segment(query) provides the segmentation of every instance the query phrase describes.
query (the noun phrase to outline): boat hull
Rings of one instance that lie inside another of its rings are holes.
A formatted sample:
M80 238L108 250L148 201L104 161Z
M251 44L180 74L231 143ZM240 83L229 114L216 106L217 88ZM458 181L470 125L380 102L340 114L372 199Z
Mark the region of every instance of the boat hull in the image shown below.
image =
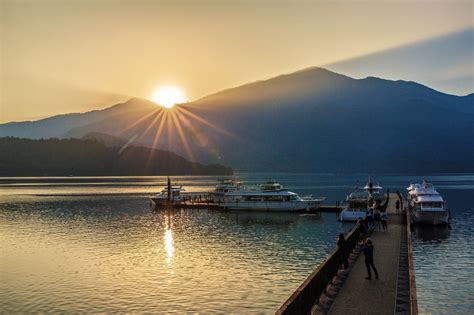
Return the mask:
M176 198L172 200L169 200L165 198L151 197L150 198L150 202L152 206L157 207L172 205L178 205L184 202L183 201L180 197L179 199Z
M221 193L217 193L211 192L213 193L209 193L209 198L212 203L216 203L220 204L225 202L225 194Z
M447 211L412 211L411 215L413 224L414 223L424 224L435 225L448 224L449 222L449 212Z
M315 210L319 208L320 202L302 201L276 202L266 202L258 201L260 202L244 201L234 201L230 202L228 201L223 204L224 209L235 210L240 210L263 211L306 211Z
M344 222L355 222L360 219L364 219L366 214L366 210L352 209L345 209L340 212L339 219L339 221Z

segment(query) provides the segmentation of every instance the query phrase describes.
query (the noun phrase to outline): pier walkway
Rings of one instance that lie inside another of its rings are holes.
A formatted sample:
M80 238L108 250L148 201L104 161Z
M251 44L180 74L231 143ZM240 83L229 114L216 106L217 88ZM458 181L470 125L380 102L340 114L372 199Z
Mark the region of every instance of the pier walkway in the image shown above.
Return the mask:
M371 236L374 247L374 262L379 274L378 281L372 272L372 280L365 279L367 272L363 254L360 255L348 276L329 310L329 315L350 314L410 314L410 295L409 267L406 260L407 252L406 221L403 214L396 210L395 203L400 197L396 194L390 194L390 200L387 210L390 217L387 231L375 230Z
M389 213L388 230L384 231L377 229L370 236L374 245L374 262L379 274L379 280L372 273L372 280L365 279L367 275L364 256L356 245L359 235L359 229L353 229L346 237L349 248L353 249L349 259L349 270L339 269L341 264L341 251L336 248L323 263L318 266L277 311L276 314L329 314L333 315L346 314L408 314L417 315L417 308L415 279L411 249L410 221L406 212L402 211L407 202L401 196L393 193L390 196L387 212ZM400 211L396 210L395 202L401 200Z
M330 309L329 314L333 315L346 314L393 314L395 309L397 286L398 265L400 252L400 245L402 225L402 220L401 215L391 215L390 219L390 223L387 231L375 231L371 236L374 246L374 261L380 277L377 281L372 272L372 280L365 279L367 272L364 260L364 255L361 254L349 274Z

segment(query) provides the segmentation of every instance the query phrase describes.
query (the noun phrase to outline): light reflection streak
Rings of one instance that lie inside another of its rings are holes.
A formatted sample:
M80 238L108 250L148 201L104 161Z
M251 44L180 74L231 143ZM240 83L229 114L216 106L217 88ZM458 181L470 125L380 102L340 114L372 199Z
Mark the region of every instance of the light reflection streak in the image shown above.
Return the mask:
M194 126L193 125L188 118L183 115L179 113L178 112L177 116L180 121L183 125L189 129L194 136L194 138L197 142L198 145L202 147L206 147L209 152L215 156L220 156L220 155L216 148L212 147L212 144L210 139L204 135L204 133L200 131Z
M187 115L203 124L223 134L232 138L236 139L236 136L235 136L227 131L211 123L195 114L181 107L176 107L176 109L186 115Z
M146 128L144 132L140 135L139 140L141 140L150 130L164 114L164 111L160 111L155 117L148 127Z
M156 133L153 139L152 145L152 149L146 163L146 168L148 169L150 163L153 158L155 151L156 148L165 124L166 124L168 116L166 112L163 112L162 118L160 122Z
M173 245L173 241L172 230L170 229L166 229L164 235L164 244L167 255L167 262L170 263L173 255L174 249Z
M170 264L173 256L174 251L173 240L173 236L171 226L171 221L172 217L168 212L167 217L167 219L165 227L164 238L164 247L167 254L167 263Z
M193 161L194 161L194 157L191 149L187 140L180 122L176 116L176 114L173 110L173 112L171 112L171 117L178 133L180 139L183 144L187 154L189 158Z
M136 121L120 131L119 134L120 135L124 133L129 130L138 125L145 120L150 117L154 114L160 111L162 111L164 110L160 108L156 108L158 109L154 110L150 113L145 115L141 118Z
M176 106L171 109L158 108L140 118L119 132L119 135L124 133L143 123L147 119L152 120L147 127L138 135L132 140L141 143L142 140L149 144L152 149L156 149L160 148L168 151L178 147L177 140L182 143L185 153L190 160L195 160L191 144L195 139L200 147L204 147L214 155L219 156L218 151L211 145L210 140L205 134L205 132L201 131L196 127L200 124L211 128L219 133L234 139L241 141L239 138L192 112L180 106ZM155 154L155 150L150 150L145 166L148 170ZM156 131L150 144L146 137L151 130L156 130ZM163 141L162 136L168 138ZM167 130L164 132L165 124ZM188 139L190 135L192 138Z
M195 128L188 118L183 115L179 113L178 113L177 117L180 122L182 125L190 130L195 139L201 147L203 147L207 145L208 141L206 141L207 138L202 135L204 133L200 132L197 128Z

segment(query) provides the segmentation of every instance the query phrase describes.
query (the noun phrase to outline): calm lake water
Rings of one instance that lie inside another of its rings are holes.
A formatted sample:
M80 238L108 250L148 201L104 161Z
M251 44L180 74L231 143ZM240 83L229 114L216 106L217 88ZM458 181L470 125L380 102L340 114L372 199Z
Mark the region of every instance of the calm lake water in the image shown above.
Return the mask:
M0 178L0 312L130 312L168 312L273 313L306 277L333 249L337 234L351 228L350 224L340 225L333 214L324 214L320 217L300 214L231 212L199 210L150 211L147 196L158 191L166 181L166 177L97 177L91 178L70 177L66 178ZM471 239L474 235L474 175L438 175L428 177L447 200L453 216L451 228L415 228L413 239L419 309L421 313L460 314L474 312L473 283L470 279L474 274L474 246ZM326 196L329 204L343 199L358 181L365 183L366 175L294 174L238 174L239 178L250 184L272 179L280 181L285 187L305 195ZM173 177L174 181L184 185L188 191L209 190L215 183L216 177ZM402 189L412 182L423 178L398 175L378 175L375 179L391 190Z

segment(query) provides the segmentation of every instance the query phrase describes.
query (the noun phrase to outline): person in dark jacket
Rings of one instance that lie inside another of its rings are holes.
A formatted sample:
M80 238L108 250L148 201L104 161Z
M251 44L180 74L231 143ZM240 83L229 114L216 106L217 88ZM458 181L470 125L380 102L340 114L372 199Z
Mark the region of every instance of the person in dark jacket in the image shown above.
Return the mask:
M372 268L375 274L377 280L379 277L376 267L375 268L373 257L374 247L370 238L367 238L365 242L362 247L362 250L365 256L365 264L367 269L368 277L367 275L366 279L371 280L372 278L371 272L371 268Z
M360 232L359 241L363 241L368 235L368 233L366 225L364 221L365 220L359 219L356 223L356 227L358 228Z
M381 219L382 227L384 231L388 229L387 224L388 219L388 215L386 211L381 213Z
M337 243L338 249L339 249L341 254L340 255L342 263L344 267L344 269L347 269L348 267L347 246L344 234L340 232Z

